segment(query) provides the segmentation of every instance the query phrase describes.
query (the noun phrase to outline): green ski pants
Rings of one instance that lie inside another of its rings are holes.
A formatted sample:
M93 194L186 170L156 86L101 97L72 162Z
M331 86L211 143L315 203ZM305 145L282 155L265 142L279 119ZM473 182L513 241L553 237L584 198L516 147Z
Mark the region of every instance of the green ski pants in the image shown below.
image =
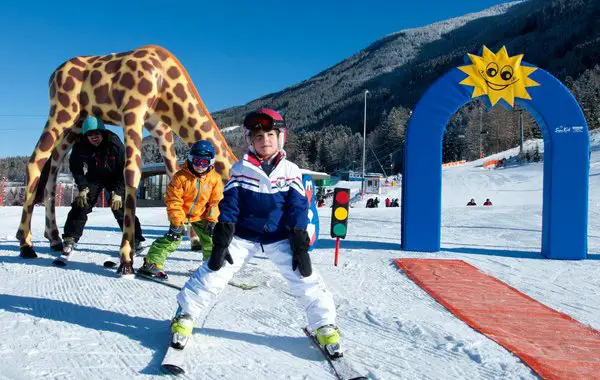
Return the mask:
M181 243L182 238L174 240L165 234L164 236L154 241L145 258L145 262L149 264L155 264L162 269L164 263L169 255L177 249ZM200 221L191 223L191 226L199 237L203 253L203 260L207 261L211 254L213 242L212 241L212 236L207 233L205 229L207 222L205 219Z

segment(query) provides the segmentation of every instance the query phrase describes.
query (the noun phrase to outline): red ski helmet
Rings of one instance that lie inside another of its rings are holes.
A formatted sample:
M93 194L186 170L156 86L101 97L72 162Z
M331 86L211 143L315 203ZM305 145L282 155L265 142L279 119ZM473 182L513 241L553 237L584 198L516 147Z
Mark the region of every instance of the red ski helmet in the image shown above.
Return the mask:
M278 142L278 150L282 150L286 139L286 124L282 115L278 112L272 109L266 108L261 108L246 115L243 123L245 130L246 141L250 149L253 151L251 135L252 131L261 129L265 131L269 131L275 129L279 131Z

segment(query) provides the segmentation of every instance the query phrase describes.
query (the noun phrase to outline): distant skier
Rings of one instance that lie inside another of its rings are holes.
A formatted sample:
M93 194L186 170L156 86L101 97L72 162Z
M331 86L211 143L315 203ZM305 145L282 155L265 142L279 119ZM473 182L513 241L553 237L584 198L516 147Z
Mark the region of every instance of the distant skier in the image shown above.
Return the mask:
M492 203L490 199L488 198L487 198L484 203L483 205L486 206L492 206Z
M69 160L69 165L75 182L79 191L74 200L64 226L63 241L63 256L68 257L83 233L88 217L104 189L111 192L110 206L120 228L122 229L124 216L123 199L125 192L125 186L123 173L125 164L125 148L117 135L106 129L102 121L93 116L88 116L84 121L82 128L82 139L74 145ZM135 249L139 250L144 239L139 219L135 217ZM84 166L88 168L84 173Z
M472 198L467 204L467 206L476 206L476 203L474 199Z
M317 272L312 269L309 253L309 236L306 229L308 222L308 203L301 180L302 176L298 166L287 160L283 147L285 139L285 121L279 113L270 109L260 109L248 114L244 120L245 134L249 149L242 160L233 165L229 182L225 186L224 197L219 206L221 213L213 235L213 250L210 259L196 270L177 297L179 307L171 324L172 346L182 348L192 334L195 318L210 305L232 277L251 258L258 252L263 252L278 268L283 277L288 281L292 293L304 308L308 319L308 327L333 358L340 356L339 331L335 325L336 313L333 297Z
M181 242L185 224L189 221L199 238L203 253L203 259L207 260L212 251L212 234L219 215L218 205L223 196L223 185L221 176L213 170L215 161L215 152L211 142L201 140L193 144L189 152L187 161L180 170L176 172L168 186L165 199L170 227L167 233L162 237L154 241L144 260L144 264L139 268L140 272L162 278L166 278L163 266L168 256L178 248Z
M391 207L391 204L392 202L389 197L385 199L385 207Z

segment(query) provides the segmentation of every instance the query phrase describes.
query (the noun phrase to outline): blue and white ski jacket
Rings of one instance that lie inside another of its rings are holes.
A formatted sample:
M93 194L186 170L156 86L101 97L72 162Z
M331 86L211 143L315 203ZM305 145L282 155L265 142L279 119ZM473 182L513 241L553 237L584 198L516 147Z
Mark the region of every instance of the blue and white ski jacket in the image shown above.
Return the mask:
M261 167L259 159L251 152L245 154L243 160L236 163L231 167L230 178L224 189L224 197L219 204L220 215L219 222L235 223L235 235L244 239L268 244L289 238L293 228L306 229L308 222L308 202L302 182L302 175L297 165L287 160L283 151L275 158L273 170L268 177Z

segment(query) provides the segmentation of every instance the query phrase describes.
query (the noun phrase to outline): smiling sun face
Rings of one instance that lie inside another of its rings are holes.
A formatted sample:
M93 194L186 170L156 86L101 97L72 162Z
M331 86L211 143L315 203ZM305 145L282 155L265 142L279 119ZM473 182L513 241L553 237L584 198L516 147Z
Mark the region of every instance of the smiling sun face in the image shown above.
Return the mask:
M468 54L471 61L472 65L457 67L469 76L459 83L465 85L474 87L472 98L484 95L488 95L492 106L496 104L500 99L504 99L511 107L514 106L514 98L531 99L526 89L527 87L538 86L540 84L527 77L537 69L535 68L521 65L522 54L517 56L509 57L506 49L504 46L495 54L489 50L486 46L483 46L483 53L481 57L476 55Z

